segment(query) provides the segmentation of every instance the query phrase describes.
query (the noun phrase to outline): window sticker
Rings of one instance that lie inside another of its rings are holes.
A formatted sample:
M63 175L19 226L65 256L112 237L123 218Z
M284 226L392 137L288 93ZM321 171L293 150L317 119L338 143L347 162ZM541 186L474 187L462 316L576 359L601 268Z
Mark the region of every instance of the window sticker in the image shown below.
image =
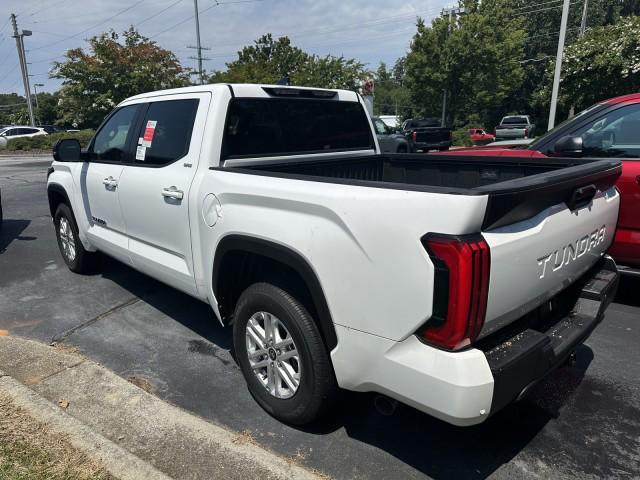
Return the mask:
M146 126L143 137L143 141L142 145L146 147L150 147L155 133L155 129L157 124L157 121L151 120L149 120L146 125ZM148 146L147 144L148 141Z
M147 147L143 146L138 146L136 150L136 160L143 161L145 160Z

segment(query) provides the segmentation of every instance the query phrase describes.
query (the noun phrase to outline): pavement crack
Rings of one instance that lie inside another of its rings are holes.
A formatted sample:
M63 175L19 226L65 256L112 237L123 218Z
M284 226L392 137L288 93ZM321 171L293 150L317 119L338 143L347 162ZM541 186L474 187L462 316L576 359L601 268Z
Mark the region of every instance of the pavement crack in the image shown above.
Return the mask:
M63 341L76 332L97 322L116 312L128 307L142 300L138 297L134 297L123 303L119 304L100 314L86 321L67 330L53 336L50 343L58 343Z
M84 363L86 359L83 359L73 364L60 369L43 377L38 379L36 383L40 384L45 381L67 370L72 369Z

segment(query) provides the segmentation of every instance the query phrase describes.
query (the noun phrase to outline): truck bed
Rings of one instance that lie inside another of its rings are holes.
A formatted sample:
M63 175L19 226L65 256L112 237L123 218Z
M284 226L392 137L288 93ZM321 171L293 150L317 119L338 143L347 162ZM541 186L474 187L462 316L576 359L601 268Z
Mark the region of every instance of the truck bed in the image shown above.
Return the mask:
M357 157L344 157L327 160L301 160L282 162L261 161L257 164L233 167L235 171L304 180L398 189L462 195L489 195L489 201L482 229L495 228L534 216L545 208L563 202L570 202L577 188L593 184L598 190L603 191L614 185L621 172L621 163L617 160L556 158L528 159L513 157L492 157L404 154L388 154Z

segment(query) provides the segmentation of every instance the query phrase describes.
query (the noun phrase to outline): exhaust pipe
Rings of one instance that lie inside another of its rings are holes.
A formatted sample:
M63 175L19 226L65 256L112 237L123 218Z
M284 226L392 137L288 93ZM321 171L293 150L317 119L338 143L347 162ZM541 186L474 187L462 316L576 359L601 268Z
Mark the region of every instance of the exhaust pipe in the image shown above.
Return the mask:
M398 401L390 398L383 395L377 395L374 399L374 406L378 412L382 415L387 416L391 416L395 413L398 403Z

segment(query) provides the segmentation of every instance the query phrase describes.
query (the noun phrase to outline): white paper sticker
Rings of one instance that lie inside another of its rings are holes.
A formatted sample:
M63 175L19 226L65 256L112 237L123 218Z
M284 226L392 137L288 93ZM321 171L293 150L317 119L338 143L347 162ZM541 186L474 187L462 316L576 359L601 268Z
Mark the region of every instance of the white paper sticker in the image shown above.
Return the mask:
M146 152L146 147L144 146L138 146L136 152L136 160L144 161L145 160Z
M138 144L138 145L142 145L144 141L143 137L139 137Z
M151 141L146 140L142 139L142 142L141 140L140 145L147 148L151 147L152 143Z

